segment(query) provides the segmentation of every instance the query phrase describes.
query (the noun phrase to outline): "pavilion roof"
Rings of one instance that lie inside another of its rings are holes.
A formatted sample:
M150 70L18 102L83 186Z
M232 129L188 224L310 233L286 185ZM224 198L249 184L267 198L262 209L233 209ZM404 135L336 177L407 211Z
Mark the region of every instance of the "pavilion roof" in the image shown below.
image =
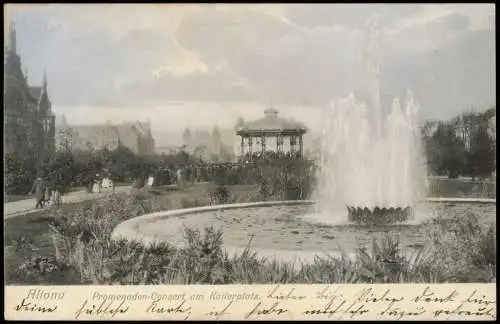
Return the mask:
M305 125L299 122L278 117L278 111L273 108L269 108L264 111L265 115L263 118L256 120L247 122L242 124L237 130L238 134L242 133L261 132L289 132L304 133L308 130Z

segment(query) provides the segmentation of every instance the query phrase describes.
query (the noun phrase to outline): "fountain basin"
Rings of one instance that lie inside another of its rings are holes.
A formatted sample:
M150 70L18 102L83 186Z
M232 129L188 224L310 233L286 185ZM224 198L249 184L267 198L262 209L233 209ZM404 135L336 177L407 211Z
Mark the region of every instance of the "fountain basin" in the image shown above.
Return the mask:
M426 235L429 231L428 225L410 223L365 225L353 223L334 225L307 220L305 216L314 212L313 201L276 201L272 202L263 202L209 206L159 212L136 217L119 224L112 233L112 238L139 241L145 244L164 242L181 248L184 244L183 227L195 228L203 231L204 227L212 226L223 231L224 248L231 253L241 253L251 241L250 248L260 256L286 261L312 262L315 257L327 254L331 256L346 255L353 258L358 247L364 246L370 251L372 236L389 233L400 241L400 245L405 252L411 253L426 243ZM453 199L430 199L427 204L436 216L450 217L457 213L463 213L470 208L475 209L486 222L495 221L496 199L467 199L463 198Z

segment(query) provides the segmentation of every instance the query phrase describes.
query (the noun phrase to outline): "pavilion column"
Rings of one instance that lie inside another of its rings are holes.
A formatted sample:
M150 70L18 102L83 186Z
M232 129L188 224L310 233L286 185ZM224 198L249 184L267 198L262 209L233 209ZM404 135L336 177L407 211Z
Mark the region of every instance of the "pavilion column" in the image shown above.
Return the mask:
M248 152L251 158L252 152L253 139L251 135L249 138L248 136Z
M241 156L243 159L244 155L244 136L241 136L241 148L240 146Z
M262 155L264 155L266 150L266 138L265 136L261 136L261 149Z
M303 157L303 136L301 133L299 136L299 147L300 157Z

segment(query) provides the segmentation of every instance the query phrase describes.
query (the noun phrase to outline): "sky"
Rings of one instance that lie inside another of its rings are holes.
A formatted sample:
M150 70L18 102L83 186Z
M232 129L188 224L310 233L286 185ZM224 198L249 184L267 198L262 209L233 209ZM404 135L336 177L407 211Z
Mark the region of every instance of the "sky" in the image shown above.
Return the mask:
M322 113L331 101L349 94L363 93L366 77L363 71L363 58L366 53L366 23L375 16L379 22L380 90L383 106L389 106L394 97L404 96L408 88L413 91L420 107L420 118L446 119L472 107L481 111L496 104L495 39L495 13L493 4L219 4L34 4L6 6L6 22L15 21L18 47L30 84L42 83L42 72L46 71L53 108L58 116L63 114L69 124L85 124L149 119L156 133L181 130L187 127L233 127L239 115L246 119L259 118L270 104L277 108L282 116L302 121L312 129L321 122Z

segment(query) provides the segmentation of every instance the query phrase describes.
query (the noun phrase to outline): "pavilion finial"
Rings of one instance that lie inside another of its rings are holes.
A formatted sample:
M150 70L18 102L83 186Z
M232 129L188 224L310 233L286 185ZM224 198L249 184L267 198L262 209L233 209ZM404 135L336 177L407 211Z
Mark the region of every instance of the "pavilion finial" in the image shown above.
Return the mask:
M266 110L265 108L264 114L267 116L277 116L278 112L273 106L273 97L271 93L270 95L269 102L269 106Z
M268 108L264 111L265 116L266 115L267 116L277 116L278 112L277 110L272 107Z

